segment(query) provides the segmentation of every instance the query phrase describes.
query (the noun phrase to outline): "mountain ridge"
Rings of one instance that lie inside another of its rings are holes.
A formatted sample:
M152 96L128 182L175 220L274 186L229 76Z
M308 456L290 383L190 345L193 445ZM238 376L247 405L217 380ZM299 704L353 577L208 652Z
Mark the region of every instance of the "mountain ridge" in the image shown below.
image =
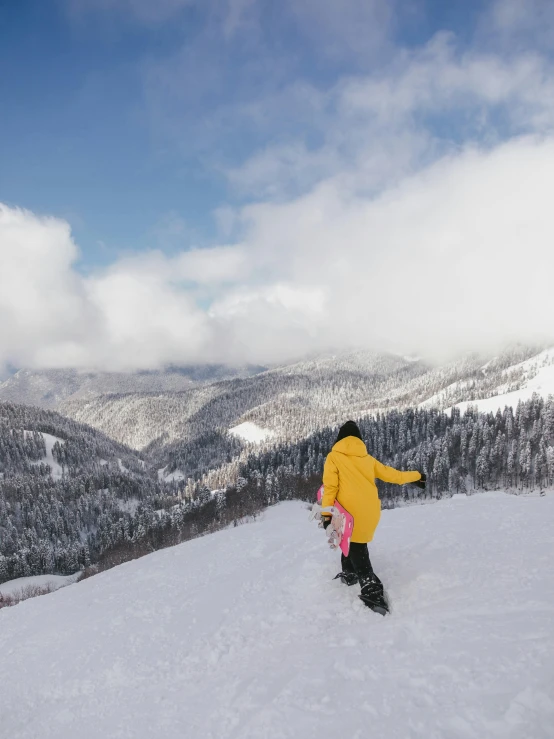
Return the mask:
M166 445L181 440L193 440L213 430L225 433L247 422L270 432L263 435L276 441L294 441L328 425L339 424L346 418L418 406L446 408L464 401L473 401L497 395L506 381L506 374L512 368L511 380L515 389L521 387L533 373L522 365L532 357L540 355L540 347L517 347L497 356L468 355L458 360L436 367L419 360L364 352L297 363L286 367L271 369L248 378L237 378L172 393L135 393L101 396L88 400L67 401L59 408L67 415L96 427L123 443L138 449Z
M22 403L52 410L58 409L63 402L76 399L84 400L103 395L118 394L142 391L153 393L182 391L197 386L235 377L248 376L265 370L265 367L246 366L242 368L235 368L222 365L198 365L186 367L169 367L163 370L128 372L105 372L90 370L65 368L45 370L20 369L0 384L0 401Z

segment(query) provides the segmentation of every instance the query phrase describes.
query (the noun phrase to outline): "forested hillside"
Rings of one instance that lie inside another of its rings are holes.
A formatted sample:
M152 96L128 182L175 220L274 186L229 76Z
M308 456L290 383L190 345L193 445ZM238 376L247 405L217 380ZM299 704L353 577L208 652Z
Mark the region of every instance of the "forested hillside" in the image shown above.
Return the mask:
M444 413L423 403L420 407L383 411L362 398L378 398L388 387L392 404L396 387L403 403L426 396L437 402L436 387L443 387L440 404L498 389L507 392L552 368L552 351L521 360L527 349L481 363L482 357L431 370L422 363L401 358L352 355L341 362L333 359L260 374L254 377L214 383L182 393L105 396L79 406L75 413L92 417L109 432L131 438L145 450L140 454L94 429L53 412L10 404L0 404L0 579L52 571L69 573L94 561L112 562L202 533L253 514L279 499L311 499L321 479L324 459L333 444L338 426L349 416L357 418L370 453L394 467L426 471L430 482L424 494L414 487L381 486L383 505L388 508L411 500L421 501L454 493L488 489L537 490L554 485L554 401L539 395L494 413L480 413L474 408ZM266 425L274 413L276 435L256 447L228 432L242 418Z
M317 373L315 365L302 364L304 389L287 393L275 390L274 399L258 406L241 416L241 421L248 420L276 434L264 442L261 447L271 449L278 443L287 445L306 438L314 432L342 423L347 417L363 417L410 407L447 408L461 401L470 402L493 396L489 404L495 411L504 407L503 394L532 384L544 372L553 370L554 352L542 352L523 362L520 358L534 350L528 348L512 350L483 364L483 359L475 356L467 357L462 361L430 370L420 363L394 358L396 369L381 363L381 372L365 376L330 360L327 366L329 371ZM147 452L157 460L157 466L166 472L186 479L211 472L208 479L211 486L220 488L230 477L236 477L236 471L247 455L247 445L238 445L225 432L230 424L229 418L220 415L222 399L216 397L194 414L198 429L210 428L209 418L217 431L203 431L197 435L190 424L186 434L167 445L163 436L148 447ZM293 378L292 386L298 376L272 372L270 376L278 388L283 378ZM379 398L372 403L368 398L377 396L385 385L397 387L385 398ZM238 394L228 391L223 398L230 409ZM516 407L518 398L511 394L505 401ZM213 456L206 454L206 436L211 436L210 448ZM153 400L152 412L161 406L161 398ZM531 397L531 392L520 390L521 397ZM262 385L267 378L260 376L256 381ZM550 392L554 392L554 383L549 381ZM357 355L352 358L360 362L363 358ZM121 400L122 405L129 401Z
M56 413L19 405L0 403L0 580L32 574L55 572L70 573L88 564L104 550L112 527L129 521L141 503L164 495L163 487L151 477L139 455L95 430Z
M172 367L162 370L131 372L107 372L66 369L37 370L21 369L0 383L0 401L26 404L54 410L60 409L61 404L66 400L88 399L104 395L123 393L148 393L177 392L189 389L197 385L203 385L236 377L246 377L266 369L258 366L231 367L223 365L195 365L186 367Z
M3 579L27 574L54 571L67 573L101 558L114 563L131 556L187 539L255 514L277 501L292 499L312 500L320 483L324 460L336 437L336 428L327 428L301 441L250 454L243 462L226 465L227 485L215 493L208 488L209 476L194 482L158 483L144 476L102 470L57 481L37 470L32 476L9 475L0 485L0 511L2 551L0 575ZM537 397L496 414L481 414L471 409L463 415L456 409L450 414L424 409L404 411L360 419L359 424L370 453L382 461L400 469L416 469L427 472L429 482L425 493L414 486L379 485L383 508L440 498L454 493L499 489L518 491L541 490L554 484L554 400ZM40 444L35 434L29 437L29 455L38 458Z
M190 442L215 431L222 433L247 421L270 431L277 440L289 442L304 438L315 431L340 422L345 418L426 404L432 407L446 408L463 401L472 401L497 395L522 387L541 368L522 365L523 360L541 356L536 347L515 347L498 356L470 355L440 366L398 356L361 352L333 357L325 357L261 373L252 377L217 382L176 393L131 393L101 396L87 400L71 400L61 405L62 412L81 422L88 423L121 442L138 449L171 447L172 459L177 455L176 444ZM161 468L172 462L161 458ZM552 362L553 356L547 355L546 361Z
M44 436L55 437L55 442L51 449L52 461L63 468L63 474L73 476L103 467L120 469L122 464L131 471L141 473L145 467L140 454L117 442L89 426L77 422L60 414L30 406L7 403L0 403L0 471L5 478L24 473L37 473L41 466L47 465L47 454Z
M179 393L153 394L134 393L99 397L88 401L70 401L62 405L63 412L77 420L91 424L118 440L135 448L143 449L153 442L159 445L179 440L191 440L215 430L224 431L248 419L266 425L282 439L296 439L333 422L347 413L363 410L372 399L385 394L428 370L422 362L411 362L396 356L358 353L314 362L306 362L253 376L216 383Z
M495 489L517 490L543 489L554 485L554 398L544 399L536 395L532 400L493 414L481 414L471 408L463 414L456 408L450 414L424 409L391 412L374 418L368 417L359 420L360 429L369 453L385 463L399 469L424 471L428 477L427 489L423 492L412 486L400 487L379 482L380 493L385 507L414 499L421 500L441 497L445 495ZM321 479L325 457L336 439L336 429L327 429L293 445L283 445L249 457L240 470L241 477L256 484L270 500L275 496L302 497Z

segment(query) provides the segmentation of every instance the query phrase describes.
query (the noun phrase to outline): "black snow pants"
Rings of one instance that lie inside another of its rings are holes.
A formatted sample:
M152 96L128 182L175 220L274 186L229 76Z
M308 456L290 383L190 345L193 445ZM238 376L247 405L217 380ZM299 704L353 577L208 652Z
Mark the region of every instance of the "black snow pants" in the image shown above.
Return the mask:
M369 556L367 544L363 543L357 543L351 542L348 557L341 555L341 561L343 572L352 573L356 574L361 581L372 577L373 571Z

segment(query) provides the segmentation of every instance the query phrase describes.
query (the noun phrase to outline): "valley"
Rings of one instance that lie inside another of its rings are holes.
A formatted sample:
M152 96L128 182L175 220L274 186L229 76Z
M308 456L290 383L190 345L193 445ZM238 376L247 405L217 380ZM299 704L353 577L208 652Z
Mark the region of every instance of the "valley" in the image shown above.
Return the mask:
M260 511L278 500L310 499L321 477L324 459L332 445L337 426L350 416L358 420L370 454L398 468L425 470L429 481L426 493L383 485L380 494L385 508L489 489L542 490L554 485L554 350L538 347L513 347L494 357L472 355L438 366L423 361L367 352L323 357L242 377L204 381L184 390L167 392L149 387L148 392L104 393L92 397L67 399L64 387L51 387L53 397L61 397L58 411L1 401L21 383L17 376L0 387L0 580L58 572L67 575L94 562L112 563L204 533ZM23 397L31 377L26 372L20 388ZM118 379L131 388L132 376Z

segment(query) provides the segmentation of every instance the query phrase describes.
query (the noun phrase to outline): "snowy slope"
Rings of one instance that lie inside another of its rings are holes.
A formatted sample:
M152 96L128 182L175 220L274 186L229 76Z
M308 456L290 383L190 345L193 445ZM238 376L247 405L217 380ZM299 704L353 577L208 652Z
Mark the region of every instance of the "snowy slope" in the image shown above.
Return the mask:
M49 465L52 471L52 477L55 479L61 479L63 476L63 467L54 459L52 449L56 442L62 444L66 443L63 440L45 432L40 432L44 440L46 449L46 454L45 458L36 462L32 462L32 464L36 464L45 463Z
M338 569L338 556L326 548L322 532L308 520L304 504L290 502L269 510L261 520L158 552L49 595L0 611L0 651L3 677L0 686L0 734L11 739L108 739L118 737L180 739L363 739L367 737L445 739L551 739L554 722L554 570L552 566L554 497L515 497L496 493L385 512L371 551L374 566L388 587L395 610L386 619L367 610L350 589L331 579Z
M166 468L162 468L157 471L158 480L168 482L177 482L181 481L185 479L183 474L178 469L174 472L166 474Z
M75 582L80 573L68 576L56 575L38 575L19 578L0 584L0 594L5 595L10 595L21 594L26 588L33 587L49 587L53 590L66 586Z
M230 434L249 443L258 444L275 437L276 435L273 431L260 427L254 423L250 422L244 422L228 430Z
M545 398L554 394L554 348L542 352L532 358L510 368L510 373L523 372L523 379L516 390L510 390L509 382L498 387L495 395L489 398L458 403L455 407L460 408L461 412L465 412L469 406L477 406L481 412L496 412L499 408L503 410L507 405L515 409L520 401L528 401L535 393ZM509 372L504 373L509 378Z

